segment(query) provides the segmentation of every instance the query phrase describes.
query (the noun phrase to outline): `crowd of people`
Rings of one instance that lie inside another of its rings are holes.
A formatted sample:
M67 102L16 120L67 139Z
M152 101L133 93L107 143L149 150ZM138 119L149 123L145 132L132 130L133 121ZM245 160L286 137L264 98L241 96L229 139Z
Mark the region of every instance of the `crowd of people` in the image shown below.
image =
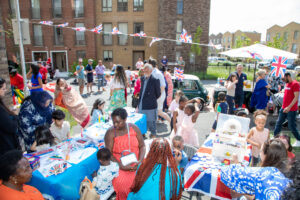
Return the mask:
M105 82L109 89L110 101L106 103L101 97L95 101L90 112L82 97L86 78L87 80L87 92L92 93L94 74L92 64L93 60L88 60L88 65L84 67L80 58L76 69L79 92L71 86L62 78L57 79L53 98L42 86L47 82L40 70L45 71L41 66L32 64L26 77L32 81L28 86L30 90L30 96L26 97L21 105L19 113L12 112L3 102L3 98L7 87L4 79L0 78L0 110L1 114L0 125L0 199L43 199L42 194L35 188L26 184L32 176L32 170L27 160L23 155L24 151L31 152L44 150L71 137L72 127L78 124L83 128L98 122L104 115L109 113L113 126L108 129L104 137L105 147L97 151L97 158L100 164L99 170L93 174L96 192L101 200L106 199L115 191L117 200L130 199L180 199L183 191L183 177L184 169L188 162L187 156L183 149L184 145L200 146L197 132L194 127L200 112L199 108L200 100L197 98L189 100L182 91L177 90L173 98L173 85L171 76L168 70L168 61L165 56L159 65L153 57L143 62L140 58L136 65L139 70L139 77L132 83L131 76L121 64L113 67L114 75L112 79L105 76L105 67L100 59L95 69L98 82L98 91L105 91ZM246 141L252 145L252 164L248 167L242 166L234 156L232 160L233 165L221 168L221 181L231 189L232 198L238 198L243 195L250 199L296 199L300 196L299 185L299 163L292 151L292 147L289 136L280 134L282 122L287 118L290 128L296 139L296 147L300 141L300 136L295 123L298 106L299 83L294 81L288 72L284 75L285 93L274 133L276 138L272 140L269 131L265 126L267 119L266 105L270 99L264 96L271 87L265 80L265 71L259 70L252 100L253 106L258 110L253 114L255 126L250 129ZM248 78L239 64L235 73L230 74L226 83L227 94L222 92L218 94L218 102L216 106L216 112L230 114L236 113L236 107L242 107L244 94L243 88L244 82ZM147 155L145 142L140 130L136 125L127 122L128 114L124 108L127 104L127 88L132 85L134 89L133 96L137 99L136 112L145 114L147 118L147 127L153 140ZM170 124L172 132L169 138L158 138L156 124L160 118ZM236 114L248 118L248 113L242 110ZM183 68L185 64L181 56L179 65ZM213 128L217 128L218 113ZM15 70L11 70L12 77L16 76Z

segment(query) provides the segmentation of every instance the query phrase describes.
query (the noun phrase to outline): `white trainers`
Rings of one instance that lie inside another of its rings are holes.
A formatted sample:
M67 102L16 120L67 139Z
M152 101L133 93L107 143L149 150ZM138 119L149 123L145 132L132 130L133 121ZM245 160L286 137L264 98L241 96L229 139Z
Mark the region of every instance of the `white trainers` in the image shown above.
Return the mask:
M295 118L300 119L300 114Z
M297 141L291 146L296 147L300 147L300 141L299 140L295 140Z

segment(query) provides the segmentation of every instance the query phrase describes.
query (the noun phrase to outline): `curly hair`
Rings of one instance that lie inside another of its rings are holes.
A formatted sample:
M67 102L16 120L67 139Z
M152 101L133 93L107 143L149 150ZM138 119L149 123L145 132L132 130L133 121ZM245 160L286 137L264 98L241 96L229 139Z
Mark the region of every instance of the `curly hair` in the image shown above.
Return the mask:
M16 174L18 166L18 162L23 158L23 154L22 151L16 150L12 150L7 152L0 157L0 179L3 181L8 181L10 177L11 176Z
M135 180L130 190L134 193L138 192L149 177L158 164L161 164L161 168L159 186L159 199L164 200L166 199L165 194L165 179L166 173L170 174L170 182L172 186L171 191L171 200L180 200L182 192L181 179L181 174L178 169L175 159L172 154L170 146L166 139L155 139L152 143L149 152L147 156L143 161L138 171L137 172ZM167 172L167 165L171 169ZM177 188L180 188L178 194ZM179 181L177 176L180 176Z
M286 177L293 181L292 182L291 185L289 185L283 193L282 198L282 199L287 200L298 200L300 196L300 160L296 160L293 164L291 168L287 174L286 173Z

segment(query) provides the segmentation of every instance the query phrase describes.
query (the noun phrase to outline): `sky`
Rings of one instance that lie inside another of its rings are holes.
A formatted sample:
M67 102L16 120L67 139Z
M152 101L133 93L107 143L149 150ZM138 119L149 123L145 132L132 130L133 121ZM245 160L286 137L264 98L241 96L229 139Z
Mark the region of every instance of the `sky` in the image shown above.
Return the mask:
M263 34L261 40L265 42L266 36L266 30L272 26L276 24L280 26L283 26L293 21L300 23L300 0L233 0L211 0L210 21L210 34L226 33L226 31L233 32L238 30L245 31L255 31Z

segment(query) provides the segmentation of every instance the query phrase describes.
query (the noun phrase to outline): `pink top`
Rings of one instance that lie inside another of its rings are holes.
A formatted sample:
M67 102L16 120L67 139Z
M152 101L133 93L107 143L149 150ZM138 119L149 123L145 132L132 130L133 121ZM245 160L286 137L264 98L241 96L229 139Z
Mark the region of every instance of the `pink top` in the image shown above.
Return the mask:
M141 85L141 80L142 79L138 78L135 84L134 89L134 95L137 95L135 94L140 93Z
M179 107L179 103L177 103L175 99L171 102L171 103L168 110L171 112L171 116L173 116L173 112Z
M253 130L253 134L251 138L248 138L255 142L260 144L261 145L266 141L268 140L269 134L269 129L266 128L265 127L263 131L257 131L256 127L253 127L252 130ZM252 154L254 157L258 157L260 152L260 149L258 147L254 146L252 148Z
M177 124L176 125L178 129L179 127L179 125L180 127L183 121L183 119L185 115L184 110L180 110L179 107L175 110L178 112L177 119Z

